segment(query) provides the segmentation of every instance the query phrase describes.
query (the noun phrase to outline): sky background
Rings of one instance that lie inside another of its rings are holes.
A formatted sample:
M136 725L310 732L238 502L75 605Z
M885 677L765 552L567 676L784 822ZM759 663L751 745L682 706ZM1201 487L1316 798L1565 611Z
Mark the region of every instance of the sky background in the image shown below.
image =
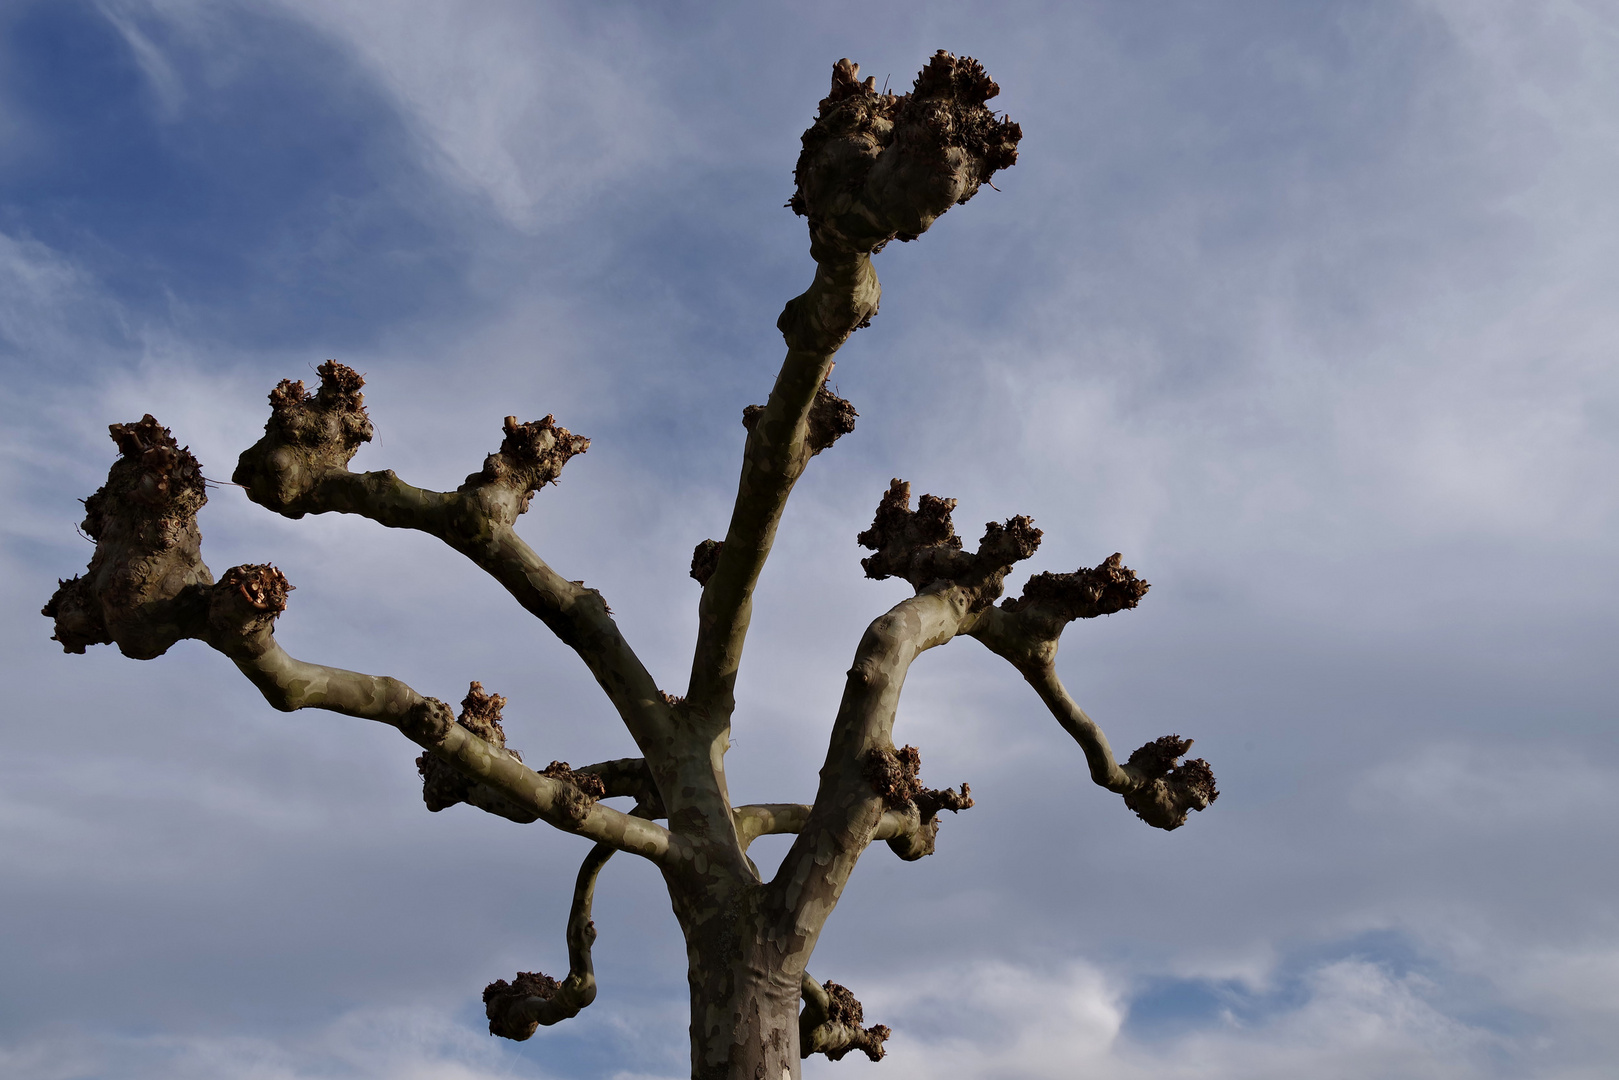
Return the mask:
M662 1079L687 1075L685 954L656 873L622 854L602 874L594 1007L520 1046L486 1035L479 992L493 978L566 968L562 929L582 843L551 828L422 807L412 745L384 727L320 712L276 714L218 654L186 642L157 662L61 654L38 607L91 553L74 528L115 453L105 426L155 413L221 482L264 424L269 389L332 356L364 372L377 435L355 464L451 488L498 444L501 417L546 415L594 440L520 526L546 560L605 592L631 642L667 688L683 687L696 620L691 547L725 531L749 404L764 400L783 352L775 316L813 275L803 222L784 209L800 135L841 56L900 90L938 47L981 58L1025 132L1019 164L919 240L881 253L884 308L842 351L833 381L862 417L801 481L764 579L741 683L729 777L737 801L807 800L859 632L909 589L862 579L855 540L892 476L959 500L958 529L1029 513L1046 534L1027 570L1073 570L1117 551L1154 586L1140 609L1069 628L1059 671L1122 752L1169 731L1192 737L1220 777L1220 802L1171 835L1150 829L1087 779L1082 756L1008 666L968 639L927 654L912 671L894 737L919 746L931 784L971 782L978 807L944 823L936 856L904 865L879 846L863 859L811 965L896 1030L884 1063L809 1061L805 1076L904 1079L1598 1078L1619 1058L1619 772L1614 669L1619 650L1619 7L1597 0L812 4L297 0L0 0L0 641L8 700L0 729L0 1074L17 1080ZM472 678L508 697L507 733L530 760L596 761L633 748L580 662L477 571L431 540L337 517L286 521L219 486L200 517L210 566L274 561L298 588L277 633L294 656L405 679L423 693L458 702ZM770 837L753 848L763 867L786 849Z

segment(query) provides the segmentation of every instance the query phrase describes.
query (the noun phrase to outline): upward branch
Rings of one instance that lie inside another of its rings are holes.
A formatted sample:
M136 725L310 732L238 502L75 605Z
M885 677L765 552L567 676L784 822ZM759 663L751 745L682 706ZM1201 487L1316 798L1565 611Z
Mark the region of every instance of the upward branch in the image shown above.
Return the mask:
M704 584L697 641L687 699L688 708L723 727L734 705L733 690L751 614L752 596L792 489L813 454L819 450L814 411L831 368L834 354L853 331L868 324L877 311L881 291L869 257L893 239L914 240L952 206L968 201L996 171L1013 165L1021 130L984 107L999 89L976 61L939 52L920 73L911 92L902 96L877 92L874 79L859 80L857 65L843 59L834 67L831 90L820 103L815 123L804 133L791 208L808 219L815 278L807 291L787 304L777 324L789 349L767 404L752 417L732 519L723 543L700 550L692 571Z
M797 947L812 948L826 911L830 911L865 847L876 838L889 839L902 858L918 858L932 851L939 809L963 809L971 805L969 792L925 791L916 775L916 751L896 751L891 737L896 710L909 667L922 652L953 640L998 596L1010 567L1034 553L1041 534L1026 517L988 524L976 552L965 551L949 518L955 501L924 496L917 511L910 510L910 486L896 479L882 499L872 527L861 534L860 542L877 553L863 562L869 577L902 576L918 591L872 622L861 639L847 677L813 807L770 887L780 905L781 921L775 932Z

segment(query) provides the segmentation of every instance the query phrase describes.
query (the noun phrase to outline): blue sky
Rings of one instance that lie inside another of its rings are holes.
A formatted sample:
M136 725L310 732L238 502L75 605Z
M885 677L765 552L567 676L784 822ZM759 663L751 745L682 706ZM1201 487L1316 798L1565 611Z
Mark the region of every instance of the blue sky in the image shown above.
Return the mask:
M930 782L972 782L977 808L945 822L937 855L913 865L874 851L861 864L810 970L848 985L896 1033L882 1064L809 1062L806 1076L966 1077L1596 1078L1619 1056L1619 931L1614 680L1619 601L1619 308L1619 18L1608 3L1397 0L1348 3L682 4L257 0L12 0L0 4L0 477L6 747L0 762L0 1073L28 1080L399 1077L672 1078L685 1073L684 953L655 873L621 856L603 874L596 1005L520 1047L484 1035L478 993L491 978L565 965L561 933L579 843L545 828L422 807L409 743L341 716L273 713L221 657L185 644L153 663L59 653L37 608L90 554L74 527L113 455L105 425L155 413L221 481L264 422L268 389L332 356L363 371L378 436L356 463L452 487L495 446L502 416L551 414L594 442L524 521L523 533L554 566L603 590L653 673L678 683L694 634L691 545L723 532L741 449L740 409L766 395L782 350L774 319L812 274L802 222L784 209L799 138L839 56L902 88L937 47L981 57L1026 133L1018 166L919 240L881 253L884 308L842 351L834 379L861 421L802 481L763 583L742 681L730 783L739 800L807 799L858 633L905 588L861 579L855 540L891 476L960 500L960 525L1030 513L1046 534L1032 570L1089 566L1117 549L1154 587L1141 609L1070 628L1059 664L1072 691L1122 748L1177 730L1214 764L1223 798L1179 832L1154 833L1085 779L1082 758L1012 671L969 640L928 655L911 674L895 738L919 745ZM429 542L352 520L280 520L221 486L200 518L211 567L273 560L299 588L278 634L294 655L404 679L450 701L474 678L506 696L510 739L532 759L600 760L631 746L576 660L478 574Z

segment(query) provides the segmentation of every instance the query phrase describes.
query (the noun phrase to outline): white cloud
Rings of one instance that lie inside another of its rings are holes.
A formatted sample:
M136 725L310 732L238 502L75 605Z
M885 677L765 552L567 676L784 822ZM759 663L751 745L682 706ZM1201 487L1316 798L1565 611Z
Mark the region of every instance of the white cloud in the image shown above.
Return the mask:
M1186 1038L1166 1051L1143 1053L1146 1075L1282 1079L1308 1075L1330 1080L1358 1080L1365 1077L1420 1080L1486 1076L1494 1072L1489 1057L1506 1042L1501 1037L1445 1014L1429 1000L1431 987L1419 976L1397 977L1368 961L1342 960L1316 969L1304 980L1308 999L1302 1007L1246 1029L1239 1025Z
M1075 1076L1102 1076L1118 1080L1183 1077L1192 1080L1285 1080L1307 1075L1330 1080L1431 1080L1496 1076L1491 1060L1501 1055L1533 1057L1533 1049L1447 1014L1436 1002L1435 987L1419 975L1396 975L1368 960L1346 959L1319 965L1300 979L1299 999L1247 1022L1232 1014L1186 1017L1187 1034L1161 1036L1145 1045L1127 1034L1128 985L1085 963L1048 973L1001 964L935 970L905 986L876 986L866 997L868 1022L880 1020L895 1028L888 1058L879 1066L884 1076L965 1080L1067 1080ZM806 1066L806 1076L831 1077L849 1065ZM1260 996L1276 987L1258 986Z
M354 1010L300 1038L278 1039L204 1035L116 1036L83 1032L67 1033L18 1047L0 1047L0 1064L9 1080L85 1080L110 1074L135 1080L409 1080L504 1080L515 1075L540 1078L553 1074L529 1069L513 1074L518 1052L495 1042L487 1035L449 1022L439 1009L402 1008Z
M1619 810L1619 771L1567 749L1496 743L1489 744L1455 743L1412 750L1377 766L1361 777L1350 793L1353 808L1373 818L1395 818L1403 823L1402 828L1461 825L1488 834L1504 827L1611 819Z
M65 352L68 345L80 345L86 328L78 317L86 303L97 303L94 286L70 261L40 242L0 233L0 342L20 355L38 357L42 352L55 359Z

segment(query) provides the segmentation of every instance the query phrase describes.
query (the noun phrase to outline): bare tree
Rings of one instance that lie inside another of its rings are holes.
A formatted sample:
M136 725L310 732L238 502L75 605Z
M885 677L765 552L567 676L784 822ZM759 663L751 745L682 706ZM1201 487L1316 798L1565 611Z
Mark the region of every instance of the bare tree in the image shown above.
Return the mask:
M1218 796L1204 761L1178 763L1191 741L1166 735L1117 762L1101 729L1072 701L1053 668L1059 637L1068 622L1134 607L1149 588L1114 554L1092 569L1033 575L1018 598L997 603L1008 570L1035 552L1041 533L1026 516L988 525L975 551L965 550L950 520L955 501L924 494L912 510L909 485L895 479L859 541L867 577L906 579L916 593L870 623L856 648L813 802L732 806L724 766L753 594L792 488L812 458L854 427L855 410L826 387L836 350L878 311L879 285L869 257L894 238L909 241L1015 161L1020 127L985 107L999 89L976 61L940 52L926 64L908 95L882 93L847 60L839 61L797 164L791 209L808 219L816 277L779 317L788 352L766 404L744 411L747 438L733 514L724 540L698 544L690 571L702 588L690 681L683 697L661 691L626 640L601 593L557 574L513 529L534 496L590 443L552 421L506 418L501 446L454 492L416 489L390 470L353 473L347 463L372 434L358 373L333 361L320 365L317 391L286 379L274 389L264 437L242 454L233 477L253 501L289 518L336 511L434 535L487 571L584 661L626 726L640 756L573 768L558 760L537 771L504 742L501 698L472 683L460 713L398 681L296 660L279 647L273 629L292 587L273 565L237 565L216 581L201 558L197 513L207 499L200 464L151 416L109 429L120 451L104 486L86 501L85 531L97 544L86 574L62 583L44 610L68 653L109 642L134 659L156 658L180 639L198 639L230 658L276 709L319 708L390 724L426 750L417 761L429 810L464 803L517 822L541 821L594 842L581 867L566 932L570 969L561 981L533 972L494 982L483 992L492 1033L521 1040L593 1002L591 901L599 869L620 849L651 861L662 874L688 946L693 1078L798 1077L800 1056L882 1055L889 1028L865 1025L860 1004L844 986L815 980L806 970L823 926L862 852L877 840L908 861L933 853L941 811L971 808L970 791L924 787L916 749L891 742L896 706L909 665L923 651L969 635L1012 664L1081 747L1093 778L1155 828L1174 829ZM757 836L788 833L797 838L768 882L746 853Z

